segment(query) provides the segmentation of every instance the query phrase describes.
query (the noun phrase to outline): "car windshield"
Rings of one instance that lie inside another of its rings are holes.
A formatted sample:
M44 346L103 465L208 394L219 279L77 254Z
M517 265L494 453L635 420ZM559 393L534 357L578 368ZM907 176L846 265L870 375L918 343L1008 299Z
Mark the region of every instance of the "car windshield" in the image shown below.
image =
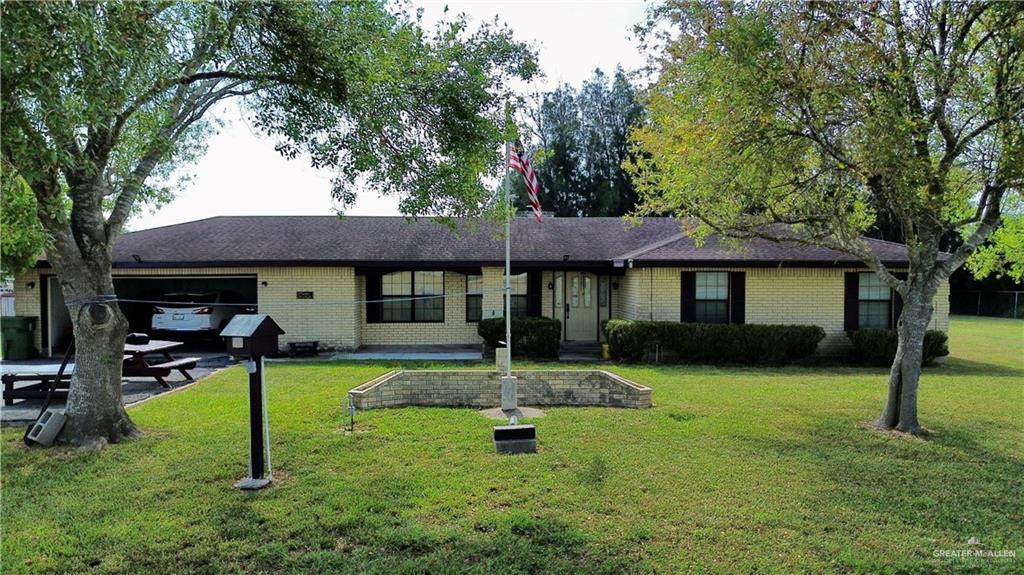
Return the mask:
M198 303L200 304L215 303L216 301L217 292L208 292L206 293L173 293L165 294L164 301L172 303L177 303L181 304L188 303Z

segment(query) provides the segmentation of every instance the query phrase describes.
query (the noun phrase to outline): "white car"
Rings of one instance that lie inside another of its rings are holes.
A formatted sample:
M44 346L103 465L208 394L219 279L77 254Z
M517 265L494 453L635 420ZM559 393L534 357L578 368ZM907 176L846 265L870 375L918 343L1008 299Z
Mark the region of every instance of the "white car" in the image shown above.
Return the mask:
M235 315L241 313L255 313L256 305L237 305L246 303L239 293L228 290L220 291L189 293L167 293L161 299L167 303L154 307L152 331L199 332L219 332L230 320Z

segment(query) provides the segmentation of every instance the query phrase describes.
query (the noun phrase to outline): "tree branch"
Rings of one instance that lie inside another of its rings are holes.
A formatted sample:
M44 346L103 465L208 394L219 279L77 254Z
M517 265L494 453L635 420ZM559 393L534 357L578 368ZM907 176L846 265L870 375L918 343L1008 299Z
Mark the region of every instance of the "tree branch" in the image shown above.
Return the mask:
M978 226L970 236L954 251L950 257L936 266L935 271L940 272L947 277L964 264L982 243L987 240L998 227L1001 219L1001 202L1006 190L994 188L988 191L983 215Z
M105 227L108 240L115 238L128 218L145 181L171 147L173 142L187 129L202 118L209 109L218 102L231 97L249 95L259 88L237 89L245 81L238 81L216 90L197 90L191 94L186 93L183 84L176 99L177 110L172 119L160 129L150 142L140 160L124 182L115 200L113 209L107 219Z

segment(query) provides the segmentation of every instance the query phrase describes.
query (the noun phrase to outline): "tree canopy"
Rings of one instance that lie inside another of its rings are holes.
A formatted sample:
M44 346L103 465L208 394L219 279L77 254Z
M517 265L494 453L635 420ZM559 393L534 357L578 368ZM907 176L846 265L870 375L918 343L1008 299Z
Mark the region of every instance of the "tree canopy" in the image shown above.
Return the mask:
M34 266L46 243L46 236L36 216L37 204L34 196L26 181L17 174L15 170L5 167L0 170L0 280Z
M2 135L4 160L25 179L45 205L70 192L73 213L101 205L109 237L114 236L137 205L173 191L167 178L177 168L202 154L204 140L218 125L207 112L224 99L240 97L255 126L278 139L278 149L287 156L310 155L313 165L337 171L333 192L345 207L361 185L380 194L400 194L404 213L463 214L478 208L488 192L480 179L499 170L504 126L501 107L510 77L528 78L536 71L531 50L512 40L509 30L488 24L471 31L463 17L451 18L431 33L406 9L390 10L381 2L335 3L287 2L173 3L169 2L23 3L4 5ZM43 221L52 235L59 227L57 220ZM82 196L84 183L92 184L89 198Z
M1022 132L1021 8L1010 3L918 3L884 2L871 11L856 3L796 5L710 3L666 3L654 15L673 17L679 28L659 57L660 78L647 99L651 121L632 135L635 147L647 155L630 164L643 200L640 212L671 211L699 217L703 233L716 228L750 233L781 221L802 228L809 238L870 257L856 239L874 224L879 208L897 215L907 242L916 243L923 220L943 232L980 226L986 239L1002 214L1019 209L1024 151ZM948 265L960 263L981 242L970 242Z
M638 122L642 112L634 86L621 68L617 67L611 78L599 69L578 88L568 85L561 85L551 91L538 95L537 100L526 112L530 138L527 147L532 147L535 158L534 167L541 185L541 208L558 216L619 216L629 213L635 206L637 198L632 182L621 166L628 153L628 130ZM520 179L515 179L516 208L528 209L530 205Z
M699 237L713 231L731 237L757 237L825 246L856 255L906 301L900 321L900 346L891 376L890 401L879 423L894 428L899 410L899 429L918 433L916 398L920 345L938 287L972 255L981 270L1005 262L1013 245L1020 246L1021 225L1003 223L1020 215L1024 160L1024 6L1013 2L888 1L880 2L751 3L670 1L653 10L645 37L655 48L653 63L659 75L646 97L649 120L630 135L636 153L629 165L641 199L637 214L668 213L697 220L691 231ZM876 224L880 213L896 222L908 249L907 277L899 277L876 256L862 236ZM939 251L941 239L953 233L963 239L948 256Z
M533 53L505 28L490 23L471 30L464 17L448 18L431 31L423 27L420 13L379 0L355 2L228 1L212 2L153 1L4 3L0 43L2 84L0 145L5 166L35 198L35 216L47 237L46 254L69 304L78 354L68 404L65 437L78 444L102 444L135 433L120 401L120 361L128 322L112 304L111 248L128 218L142 203L165 200L173 190L175 169L202 155L206 139L219 125L209 112L226 99L239 99L251 123L277 140L278 151L289 157L308 156L314 166L335 171L333 193L343 207L351 204L359 187L401 197L400 209L411 216L428 211L444 216L479 213L493 195L484 182L500 173L503 160L500 143L509 137L504 108L511 79L528 80L536 71Z

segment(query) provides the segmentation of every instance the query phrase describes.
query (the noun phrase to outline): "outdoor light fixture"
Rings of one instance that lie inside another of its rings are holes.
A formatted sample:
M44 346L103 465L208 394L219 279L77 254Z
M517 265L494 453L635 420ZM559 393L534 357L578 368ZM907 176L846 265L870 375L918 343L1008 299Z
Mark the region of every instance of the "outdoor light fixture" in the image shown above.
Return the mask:
M266 281L262 281L261 284L261 286L266 287L268 286L268 282Z
M31 290L35 288L36 284L34 281L29 281L31 282L27 282L26 287Z
M552 282L548 282L547 287L547 289L552 290L554 289L554 283Z
M612 282L612 288L613 290L617 290L619 289L619 285L618 282Z

